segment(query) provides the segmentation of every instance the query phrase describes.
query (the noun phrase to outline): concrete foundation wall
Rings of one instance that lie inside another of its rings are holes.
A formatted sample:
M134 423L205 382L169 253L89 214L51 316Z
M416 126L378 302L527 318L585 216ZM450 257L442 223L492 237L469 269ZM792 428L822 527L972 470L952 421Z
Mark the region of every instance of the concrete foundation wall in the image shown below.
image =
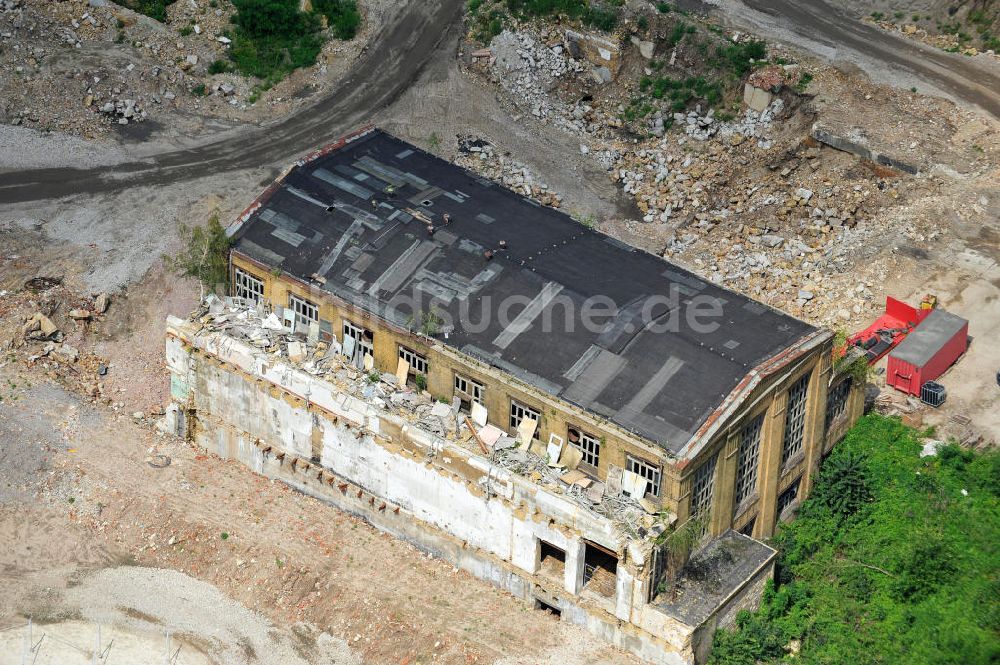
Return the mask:
M773 559L763 567L738 590L701 625L696 630L693 639L696 662L705 662L709 655L716 630L721 629L732 629L735 625L736 616L743 610L751 611L759 608L761 596L768 581L773 579L775 563Z
M651 662L672 665L694 662L693 629L645 604L643 561L632 559L631 549L617 536L610 521L590 514L569 500L501 469L490 469L487 460L414 427L295 368L280 363L268 367L260 356L230 337L194 335L173 319L166 343L173 404L168 410L167 428L184 433L219 456L238 459L256 472L278 480L371 522L376 527L408 541L531 603L537 598L560 609L564 619L586 627L592 633ZM620 553L615 598L609 600L581 587L585 539ZM566 551L565 579L555 580L538 574L539 538ZM492 480L490 496L480 481L489 474Z

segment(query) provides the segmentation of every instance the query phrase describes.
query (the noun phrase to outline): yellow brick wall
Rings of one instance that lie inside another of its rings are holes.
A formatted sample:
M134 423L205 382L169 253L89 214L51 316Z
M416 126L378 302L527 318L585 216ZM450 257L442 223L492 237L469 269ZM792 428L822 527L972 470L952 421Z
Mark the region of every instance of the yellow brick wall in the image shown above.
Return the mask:
M807 494L821 457L860 415L864 391L855 386L849 399L847 411L830 432L824 433L830 346L829 342L816 349L793 373L759 387L745 401L756 405L727 426L695 459L681 465L659 448L620 429L613 424L555 398L435 341L395 328L317 288L310 287L286 275L279 275L234 252L231 263L263 281L265 297L274 307L286 307L291 292L318 305L320 319L331 323L334 336L341 342L344 320L374 332L374 366L380 371L395 372L400 344L428 358L427 392L450 401L454 393L454 377L456 372L485 386L485 403L491 423L508 432L511 399L537 410L541 414L537 437L546 442L552 433L568 440L568 427L574 427L598 438L601 442L597 477L604 480L611 464L624 468L627 454L661 465L660 506L677 514L681 523L689 517L693 474L710 456L717 455L710 532L717 534L729 528L740 529L755 518L754 537L769 537L775 528L777 497L797 478L801 478L799 501ZM745 425L763 413L756 498L740 508L733 505L738 458L739 434ZM807 397L803 452L782 468L781 459L787 391L799 378L811 373Z
M450 401L454 393L454 377L456 372L485 386L485 403L491 423L508 432L511 399L538 410L541 416L536 437L547 442L551 433L568 440L568 427L574 427L598 438L601 442L597 474L599 479L604 479L611 464L625 468L627 454L661 465L661 487L659 503L667 509L677 511L677 479L671 460L663 450L634 437L595 416L524 384L493 368L466 357L436 341L390 327L381 320L339 301L335 296L304 284L286 275L279 275L233 251L231 258L234 269L239 268L264 282L264 298L274 307L287 307L291 293L318 305L320 319L331 323L334 336L341 342L343 321L347 320L374 333L374 358L376 370L395 373L399 345L405 346L428 358L427 391L434 397L441 397Z

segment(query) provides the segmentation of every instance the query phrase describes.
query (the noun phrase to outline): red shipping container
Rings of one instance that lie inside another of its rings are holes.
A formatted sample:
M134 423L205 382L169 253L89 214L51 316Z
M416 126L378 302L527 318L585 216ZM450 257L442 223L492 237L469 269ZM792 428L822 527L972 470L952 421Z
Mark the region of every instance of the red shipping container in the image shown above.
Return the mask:
M903 392L918 396L924 383L937 379L966 351L968 344L968 321L945 311L935 309L888 355L886 383Z

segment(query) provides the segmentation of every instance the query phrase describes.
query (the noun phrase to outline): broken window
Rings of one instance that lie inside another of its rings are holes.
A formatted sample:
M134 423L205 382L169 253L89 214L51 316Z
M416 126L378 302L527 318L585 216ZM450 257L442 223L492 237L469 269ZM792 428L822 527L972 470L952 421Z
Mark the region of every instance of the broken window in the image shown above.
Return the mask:
M801 477L795 480L786 490L780 494L777 501L776 510L779 520L783 513L797 498Z
M590 466L595 469L599 466L600 444L600 440L592 435L575 428L568 428L568 438L570 443L582 452L582 463Z
M594 543L585 540L584 567L583 586L606 597L614 597L616 589L616 583L618 558L614 552Z
M703 518L707 521L710 515L714 490L714 478L717 456L715 454L695 471L692 485L690 513L691 518Z
M318 323L319 319L318 312L318 306L312 302L293 294L289 294L288 306L294 313L294 320L297 329L299 326L306 327L313 323Z
M242 298L252 302L259 302L263 299L264 289L264 282L251 274L244 271L239 268L235 268L233 291L235 297Z
M426 357L405 346L399 345L398 350L398 358L406 360L409 365L410 373L427 375L429 365Z
M797 381L788 391L788 403L786 409L786 417L782 456L782 466L801 451L803 444L807 390L810 375L808 373Z
M525 418L534 419L536 423L540 423L540 415L539 411L518 402L512 399L510 405L510 427L512 432L515 432Z
M565 570L565 551L543 540L539 540L539 573L558 579L563 579Z
M639 475L648 481L647 493L655 497L659 497L660 487L661 470L660 466L631 455L627 455L626 460L626 470Z
M454 382L455 395L461 400L461 409L466 412L470 412L472 403L484 405L485 387L481 384L467 377L455 373Z
M761 414L744 427L740 435L739 458L736 476L735 497L736 507L755 494L759 461L759 450L763 420L764 416Z
M373 346L373 341L374 337L372 332L368 330L355 325L346 320L343 323L343 348L344 354L350 358L352 364L359 368L363 367L365 354L374 357Z
M746 524L738 531L742 534L749 537L753 537L753 531L755 526L756 520L756 515Z
M831 423L845 412L852 383L851 377L847 377L829 390L827 401L825 426L828 428Z

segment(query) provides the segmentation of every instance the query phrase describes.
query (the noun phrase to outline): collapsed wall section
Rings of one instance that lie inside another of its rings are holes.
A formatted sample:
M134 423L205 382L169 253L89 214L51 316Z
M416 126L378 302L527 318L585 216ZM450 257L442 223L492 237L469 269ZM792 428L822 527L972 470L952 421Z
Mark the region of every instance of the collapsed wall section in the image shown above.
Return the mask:
M578 505L457 446L293 366L278 362L230 336L203 333L196 324L172 318L168 323L167 364L171 374L171 398L165 425L172 433L183 434L220 456L238 459L252 469L363 518L379 528L411 542L528 601L559 608L562 617L651 662L672 665L694 662L692 638L695 629L647 604L645 551L616 534L612 522L581 509ZM589 543L619 554L613 596L606 597L584 589L585 549ZM561 575L554 575L539 564L542 544L565 553Z

